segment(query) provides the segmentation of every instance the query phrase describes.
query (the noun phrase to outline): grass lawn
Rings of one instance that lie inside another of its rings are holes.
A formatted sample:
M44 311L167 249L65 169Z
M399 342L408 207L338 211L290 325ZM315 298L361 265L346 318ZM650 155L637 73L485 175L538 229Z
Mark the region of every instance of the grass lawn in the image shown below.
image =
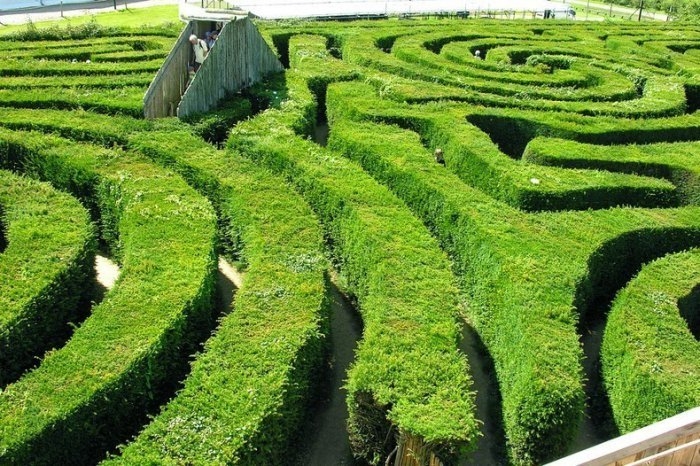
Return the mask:
M163 5L145 8L133 8L82 16L68 17L61 19L37 22L33 24L38 28L44 28L70 25L75 26L90 22L94 19L98 24L109 27L124 26L138 27L145 25L160 25L167 22L179 22L178 9L178 5ZM0 35L8 34L25 29L27 25L16 25L0 26Z

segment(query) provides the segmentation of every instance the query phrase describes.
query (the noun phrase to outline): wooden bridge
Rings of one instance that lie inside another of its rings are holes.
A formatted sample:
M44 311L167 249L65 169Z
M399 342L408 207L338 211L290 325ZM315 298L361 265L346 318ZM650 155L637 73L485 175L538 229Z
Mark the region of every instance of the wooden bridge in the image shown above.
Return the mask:
M231 8L222 0L199 0L195 2L182 2L179 14L187 23L144 97L144 116L149 119L171 116L181 117L214 109L223 98L257 82L266 74L283 70L283 65L264 40L245 12ZM193 51L188 39L192 33L203 39L205 33L221 26L221 30L217 40L192 81L188 86L188 66L193 60Z

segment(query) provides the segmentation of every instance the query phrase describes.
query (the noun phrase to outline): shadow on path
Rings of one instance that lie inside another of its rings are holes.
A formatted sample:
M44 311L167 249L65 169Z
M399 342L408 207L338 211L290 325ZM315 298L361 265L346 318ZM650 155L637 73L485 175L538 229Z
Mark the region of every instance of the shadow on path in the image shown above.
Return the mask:
M362 324L359 316L349 299L341 293L334 283L330 284L331 319L331 346L329 366L326 372L326 379L321 390L318 404L309 424L308 430L303 436L304 441L300 447L301 452L295 464L299 466L347 466L359 464L354 461L350 447L346 425L348 416L346 401L347 392L343 387L346 373L354 358L355 349L362 333Z

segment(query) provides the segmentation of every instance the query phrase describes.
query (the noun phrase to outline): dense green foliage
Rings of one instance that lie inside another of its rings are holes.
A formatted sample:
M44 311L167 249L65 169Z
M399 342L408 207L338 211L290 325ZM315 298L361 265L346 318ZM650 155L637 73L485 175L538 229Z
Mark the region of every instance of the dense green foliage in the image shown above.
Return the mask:
M583 349L591 321L606 320L604 345L591 366L602 365L600 395L610 398L612 427L624 433L696 405L700 399L698 357L699 307L700 186L697 161L700 154L700 34L695 23L653 24L394 19L368 22L258 23L259 29L289 69L229 99L219 111L180 120L142 120L142 94L180 31L170 26L134 30L86 25L67 29L29 29L0 41L0 167L48 182L81 201L98 227L91 226L83 209L41 183L0 172L0 282L10 295L61 310L42 334L34 324L5 344L5 320L0 320L0 365L21 345L40 355L38 340L57 347L21 377L1 367L0 418L0 464L100 462L127 464L284 464L304 431L324 370L328 336L327 271L332 263L362 316L364 331L346 380L349 437L355 456L379 465L409 440L450 465L494 446L481 443L482 420L488 437L508 458L490 457L494 463L539 464L568 452L596 388L585 385L599 375L585 370ZM71 335L62 332L79 322L76 289L87 283L95 233L121 267L120 279ZM457 348L463 324L473 331L492 367L496 393L487 413L476 413L470 364ZM230 314L214 303L216 255L228 256L246 271ZM43 269L23 269L25 282L5 280L27 256ZM35 235L37 245L18 249L17 234ZM0 319L15 312L47 313L38 307L15 311L3 302Z
M173 376L184 369L186 356L195 350L196 344L210 329L213 281L215 233L213 211L182 180L132 154L73 143L36 134L1 131L3 164L47 180L93 206L100 216L101 235L123 267L119 283L76 331L66 345L43 358L40 367L5 388L0 397L0 459L9 464L87 462L92 461L142 422L145 410L158 402L166 389L173 386Z
M665 257L648 265L616 297L607 322L602 350L603 374L616 422L622 431L631 431L700 405L700 379L696 376L700 370L697 356L700 352L698 337L698 282L697 273L700 250ZM656 401L650 404L649 398Z
M270 111L235 128L229 141L232 147L282 173L297 187L315 210L333 242L333 253L353 292L356 296L365 327L363 340L358 349L355 363L348 376L348 403L350 436L356 453L375 463L388 453L386 438L391 434L391 425L395 426L400 436L409 435L418 436L448 458L457 448L470 446L476 440L477 430L466 362L455 350L458 328L455 321L458 297L447 260L420 224L399 201L355 166L346 162L335 154L294 135L293 127L307 128L314 123L306 119L316 111L312 95L306 86L322 86L323 80L344 78L344 73L334 77L334 69L325 68L327 75L314 82L307 82L304 76L287 73L287 84L295 96L294 105L280 111ZM295 52L308 46L318 50L318 38L301 36L295 40L290 56L301 59ZM377 424L385 416L391 424Z
M165 409L114 462L120 464L141 464L145 461L204 464L283 464L290 446L289 442L296 439L299 427L322 366L327 330L327 309L324 278L327 265L321 251L321 231L307 206L280 180L234 153L222 154L174 124L168 129L134 136L130 144L161 163L172 166L213 202L224 224L222 233L235 249L237 259L246 265L245 282L237 293L234 311L221 320L215 336L208 341L201 356L196 360L181 392Z
M0 284L0 386L4 386L18 377L21 372L35 362L34 358L63 341L68 335L71 329L67 322L77 323L84 316L82 310L90 296L89 286L95 251L94 231L86 210L73 198L53 190L50 186L0 170L0 209L2 213L3 241L7 246L0 256L0 276L4 277Z

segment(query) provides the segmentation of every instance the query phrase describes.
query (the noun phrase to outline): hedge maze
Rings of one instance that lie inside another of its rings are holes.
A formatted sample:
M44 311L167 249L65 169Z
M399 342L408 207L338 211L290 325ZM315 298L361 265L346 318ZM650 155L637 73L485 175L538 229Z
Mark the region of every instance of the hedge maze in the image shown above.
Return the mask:
M142 96L179 33L177 25L135 30L86 26L66 30L28 31L0 39L0 356L0 464L294 464L295 446L313 418L329 362L329 272L334 268L362 318L364 332L346 379L349 441L357 458L375 465L413 445L419 465L436 455L445 465L463 463L476 448L504 450L500 463L538 464L568 453L585 416L606 417L612 434L627 432L700 405L700 180L700 36L696 25L503 22L416 19L337 23L257 24L287 70L229 99L219 111L185 120L143 120ZM216 305L216 257L234 260L245 273L230 313ZM101 300L92 293L94 255L99 248L121 266L120 278ZM583 348L593 322L604 320L603 342L588 373ZM490 366L496 393L475 393L472 367ZM458 349L464 325L478 336L482 353L469 358ZM489 420L477 407L476 398L489 397ZM591 398L605 399L610 408L599 412ZM444 165L434 161L435 149L443 150ZM329 138L314 137L327 124Z

